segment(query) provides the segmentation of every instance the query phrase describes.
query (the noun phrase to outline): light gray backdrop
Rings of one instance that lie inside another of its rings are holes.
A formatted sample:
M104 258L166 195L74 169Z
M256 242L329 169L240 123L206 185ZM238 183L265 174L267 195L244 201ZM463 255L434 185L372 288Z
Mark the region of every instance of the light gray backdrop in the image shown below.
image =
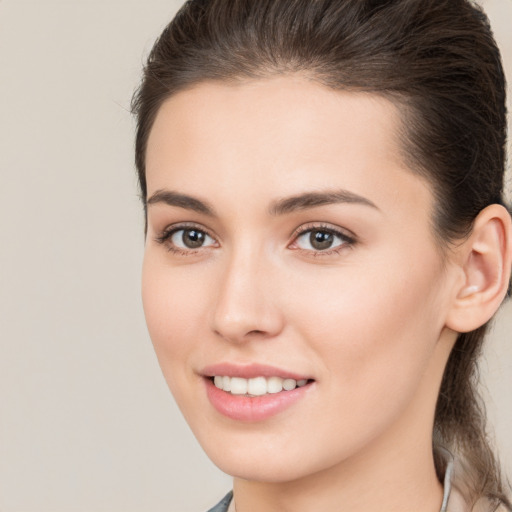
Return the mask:
M175 0L0 0L0 512L102 512L199 512L208 508L230 488L230 479L218 471L201 452L173 402L162 377L145 330L139 291L140 269L143 246L143 226L132 159L133 122L129 113L130 96L138 80L143 59L161 30L182 2ZM512 470L512 379L512 306L505 306L490 342L483 371L489 391L488 405L506 465ZM512 0L487 0L486 4L512 81Z

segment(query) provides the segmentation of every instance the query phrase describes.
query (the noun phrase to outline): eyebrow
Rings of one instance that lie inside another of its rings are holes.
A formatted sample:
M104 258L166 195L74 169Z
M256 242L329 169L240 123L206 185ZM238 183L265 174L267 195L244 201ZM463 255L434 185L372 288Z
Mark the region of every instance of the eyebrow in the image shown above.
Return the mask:
M272 203L269 210L271 215L283 215L294 211L307 209L325 205L342 203L357 204L368 206L375 209L380 210L372 201L362 196L346 190L334 190L336 191L316 192L309 192L290 197L277 200Z
M316 192L308 192L285 198L276 200L272 202L269 208L270 215L275 216L283 215L294 212L331 204L338 204L343 203L364 205L379 210L375 203L364 197L346 190L334 190L336 191ZM161 203L189 210L212 217L217 216L213 207L205 201L199 199L188 195L168 190L158 190L147 201L147 205Z
M216 216L214 209L206 202L185 194L183 194L168 190L158 190L148 199L147 204L149 205L159 203L163 203L172 206L178 207L189 210L212 217Z

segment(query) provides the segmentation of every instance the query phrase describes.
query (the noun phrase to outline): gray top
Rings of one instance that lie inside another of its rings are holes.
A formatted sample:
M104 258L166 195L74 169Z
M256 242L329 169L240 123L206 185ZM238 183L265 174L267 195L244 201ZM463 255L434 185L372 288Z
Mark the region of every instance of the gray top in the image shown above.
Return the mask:
M233 496L233 492L231 490L217 505L210 509L209 510L208 512L227 512L229 506L231 502Z

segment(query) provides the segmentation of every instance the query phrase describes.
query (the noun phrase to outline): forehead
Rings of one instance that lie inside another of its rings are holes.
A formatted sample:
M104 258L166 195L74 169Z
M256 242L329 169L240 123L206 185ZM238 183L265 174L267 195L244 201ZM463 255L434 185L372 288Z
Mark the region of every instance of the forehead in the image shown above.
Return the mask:
M148 147L149 158L153 157L152 150L156 145L161 152L166 147L168 153L179 148L184 153L190 143L201 144L234 153L235 148L248 150L261 147L260 158L277 143L280 154L289 156L293 152L301 156L323 154L326 148L333 145L348 154L352 153L351 149L365 149L364 155L379 152L382 157L393 158L400 164L398 131L400 126L400 117L397 108L388 100L373 93L336 91L309 80L294 75L268 79L232 83L216 82L205 82L174 95L162 104L157 115L149 138ZM354 147L353 141L357 139L359 143Z
M227 200L234 201L228 190L236 190L238 195L252 197L286 196L313 189L340 187L367 197L375 203L382 200L394 201L420 194L411 204L412 208L422 204L429 209L432 198L428 185L408 168L403 158L399 135L401 124L399 111L391 101L375 94L331 90L315 82L294 76L235 83L206 82L172 96L160 107L148 141L146 166L148 183L148 195L163 188L179 189L187 193L215 194L222 189Z

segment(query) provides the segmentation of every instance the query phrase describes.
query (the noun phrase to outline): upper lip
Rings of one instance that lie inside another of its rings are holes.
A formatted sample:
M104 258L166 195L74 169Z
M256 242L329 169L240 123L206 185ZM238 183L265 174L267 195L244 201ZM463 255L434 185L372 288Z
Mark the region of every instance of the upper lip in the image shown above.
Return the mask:
M247 364L236 364L225 362L211 365L209 365L203 368L200 373L206 377L223 376L238 377L248 379L258 377L272 377L276 376L284 379L305 380L312 379L309 376L297 373L273 366L255 363Z

